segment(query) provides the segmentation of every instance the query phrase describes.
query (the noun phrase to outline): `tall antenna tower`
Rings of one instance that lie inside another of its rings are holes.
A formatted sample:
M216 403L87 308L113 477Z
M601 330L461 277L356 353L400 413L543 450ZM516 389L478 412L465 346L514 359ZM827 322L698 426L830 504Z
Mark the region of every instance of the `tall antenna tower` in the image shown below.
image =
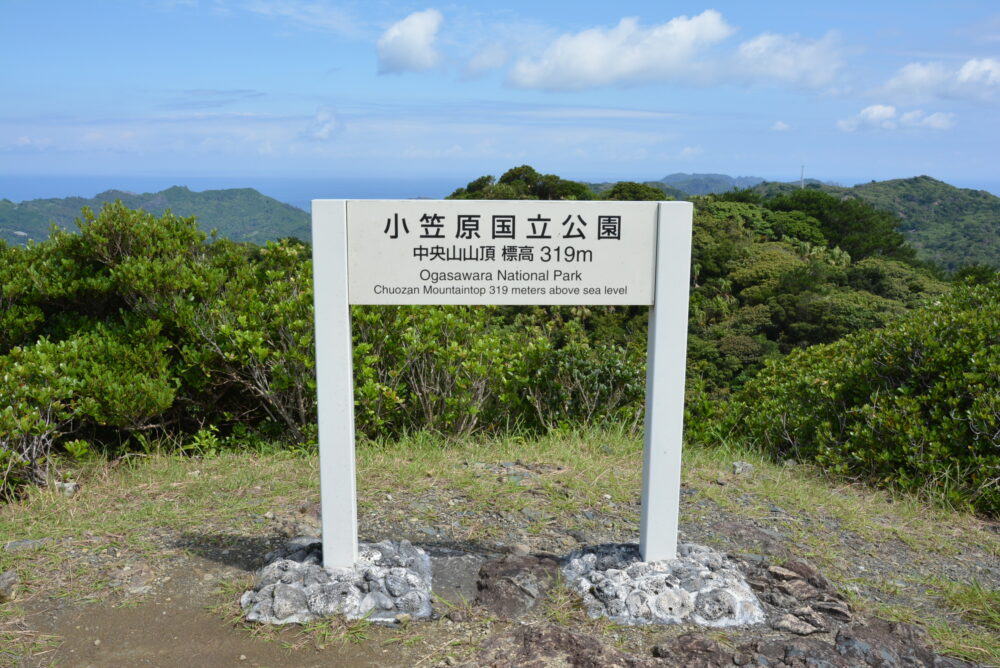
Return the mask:
M804 163L801 167L800 178L800 189L804 189Z

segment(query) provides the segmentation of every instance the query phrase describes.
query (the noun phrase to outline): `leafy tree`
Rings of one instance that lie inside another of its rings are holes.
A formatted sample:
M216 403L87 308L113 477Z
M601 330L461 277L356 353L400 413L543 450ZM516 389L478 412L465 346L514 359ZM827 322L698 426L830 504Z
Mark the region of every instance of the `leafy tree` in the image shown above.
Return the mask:
M891 213L877 209L866 203L854 199L843 200L817 190L801 189L788 194L779 196L767 201L766 206L775 211L799 211L819 221L820 230L831 245L837 245L857 261L872 256L881 256L911 262L915 259L915 251L905 243L905 238L897 230L900 220Z
M601 193L600 198L607 200L630 201L662 201L674 199L667 195L662 189L651 185L628 181L621 181L616 183L609 189Z

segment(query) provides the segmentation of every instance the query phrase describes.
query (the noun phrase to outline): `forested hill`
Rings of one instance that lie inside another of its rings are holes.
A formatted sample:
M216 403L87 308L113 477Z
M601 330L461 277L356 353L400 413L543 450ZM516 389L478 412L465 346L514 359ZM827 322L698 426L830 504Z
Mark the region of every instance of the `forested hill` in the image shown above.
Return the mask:
M178 216L196 216L202 229L217 229L221 236L237 241L263 242L286 237L296 237L307 241L310 237L309 216L307 212L264 195L251 188L193 191L183 186L175 186L159 192L139 194L116 190L105 191L92 198L73 197L32 200L16 203L6 199L0 200L0 239L13 244L24 244L30 239L40 241L48 238L50 223L71 230L75 229L74 221L80 216L82 207L91 207L96 213L106 203L121 200L125 206L159 215L168 209Z
M691 196L724 193L736 189L753 187L764 182L763 178L750 176L732 177L727 175L710 173L675 173L666 176L659 180L643 182L643 185L651 186L662 190L666 195L675 199L685 199ZM614 186L615 182L587 183L596 194L603 194Z
M982 264L1000 268L1000 198L985 191L958 188L927 176L866 183L847 188L811 182L806 185L806 189L818 189L842 198L858 199L896 215L902 220L899 229L921 257L953 270L963 265ZM767 183L756 186L755 190L766 196L786 194L798 189L798 183Z
M753 187L765 181L761 178L750 176L731 177L727 175L710 173L675 173L663 177L660 182L690 195L702 195L726 192L732 189Z

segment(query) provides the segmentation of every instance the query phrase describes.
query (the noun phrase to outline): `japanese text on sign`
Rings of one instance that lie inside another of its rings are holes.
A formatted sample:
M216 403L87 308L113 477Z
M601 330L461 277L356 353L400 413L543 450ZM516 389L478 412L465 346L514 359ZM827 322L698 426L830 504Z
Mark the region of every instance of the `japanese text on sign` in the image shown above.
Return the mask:
M652 304L653 250L655 238L656 203L638 202L440 201L431 204L418 201L350 201L349 206L348 244L352 251L349 273L351 303L501 303L516 304L543 303Z

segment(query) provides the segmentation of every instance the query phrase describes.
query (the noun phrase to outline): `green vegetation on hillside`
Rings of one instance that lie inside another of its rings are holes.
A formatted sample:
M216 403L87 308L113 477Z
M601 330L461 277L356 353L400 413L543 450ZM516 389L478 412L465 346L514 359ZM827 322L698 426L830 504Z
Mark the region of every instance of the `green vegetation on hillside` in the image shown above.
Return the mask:
M957 188L927 176L867 183L848 188L810 182L806 190L822 191L841 199L863 201L881 210L894 214L899 219L898 228L921 259L935 263L952 272L965 265L978 264L1000 268L1000 198L984 191ZM791 195L798 190L798 183L765 183L754 187L755 191L767 197Z
M216 190L194 192L183 186L175 186L159 192L139 194L110 190L89 198L74 197L30 200L18 204L7 200L0 200L0 239L12 244L23 244L30 240L41 241L47 238L52 224L65 229L74 229L74 222L84 207L99 209L105 204L120 200L127 208L143 210L154 215L161 215L168 210L180 217L197 216L204 229L216 229L220 236L236 241L250 241L261 244L267 241L290 237L309 240L309 213L264 195L251 188Z
M799 459L812 459L828 471L943 496L957 505L969 505L990 515L1000 515L1000 352L1000 280L984 286L965 286L927 308L917 310L879 330L854 333L830 345L813 346L769 365L737 394L728 415L730 433L759 441L766 451Z

